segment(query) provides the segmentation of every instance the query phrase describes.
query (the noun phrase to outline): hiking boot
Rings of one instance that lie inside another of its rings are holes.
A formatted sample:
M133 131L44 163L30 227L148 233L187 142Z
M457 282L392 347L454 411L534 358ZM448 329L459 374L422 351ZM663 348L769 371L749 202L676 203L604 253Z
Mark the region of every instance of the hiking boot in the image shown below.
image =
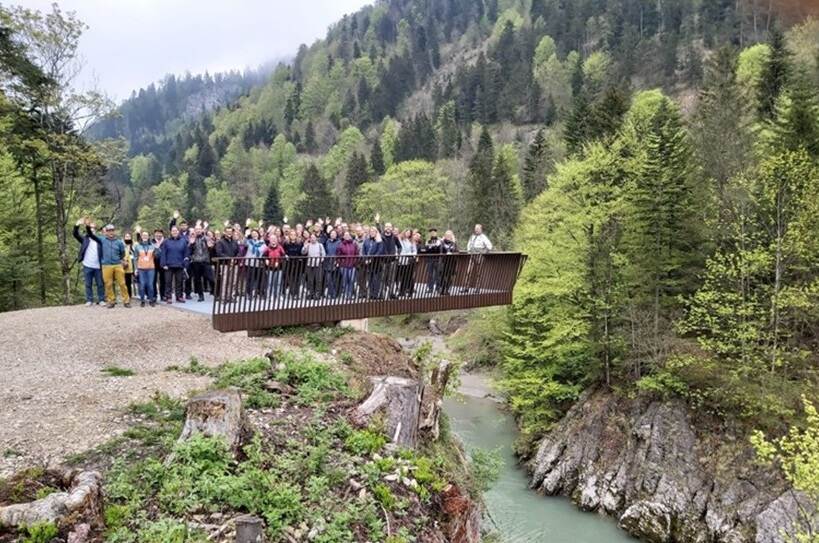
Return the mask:
M107 308L110 309L114 308L115 306L115 304L113 303L109 303L108 305L107 303Z
M155 307L156 303L155 301L150 301L149 304L150 307Z
M124 303L123 306L126 308L131 308L131 305L129 301L128 303Z
M145 307L146 303L143 299L140 303L140 307Z
M203 302L205 301L205 297L203 295L199 295L198 298L198 302Z

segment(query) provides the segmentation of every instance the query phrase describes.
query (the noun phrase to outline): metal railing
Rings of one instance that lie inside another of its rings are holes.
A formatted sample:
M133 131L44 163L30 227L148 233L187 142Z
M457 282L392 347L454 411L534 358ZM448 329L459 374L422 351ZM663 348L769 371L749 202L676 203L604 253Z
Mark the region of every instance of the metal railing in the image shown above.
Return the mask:
M527 256L517 253L488 253L439 255L355 257L335 256L322 257L245 258L215 259L216 282L213 313L213 327L220 331L263 330L279 326L330 322L402 314L419 313L511 304L514 286Z

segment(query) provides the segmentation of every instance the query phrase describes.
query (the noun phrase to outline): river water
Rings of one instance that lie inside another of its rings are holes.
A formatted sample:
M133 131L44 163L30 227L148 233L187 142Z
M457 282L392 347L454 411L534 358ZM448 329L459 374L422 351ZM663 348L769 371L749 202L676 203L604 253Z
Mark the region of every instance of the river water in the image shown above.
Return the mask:
M505 543L634 543L637 542L617 527L613 520L596 514L582 512L566 498L544 497L529 489L526 473L517 466L512 446L517 436L516 427L512 417L500 409L500 405L491 399L481 398L482 394L470 395L471 390L462 387L460 397L447 399L444 408L449 418L451 429L463 442L467 451L477 448L492 450L499 449L504 461L499 479L485 495L487 507L494 523L487 519L484 524L500 533Z

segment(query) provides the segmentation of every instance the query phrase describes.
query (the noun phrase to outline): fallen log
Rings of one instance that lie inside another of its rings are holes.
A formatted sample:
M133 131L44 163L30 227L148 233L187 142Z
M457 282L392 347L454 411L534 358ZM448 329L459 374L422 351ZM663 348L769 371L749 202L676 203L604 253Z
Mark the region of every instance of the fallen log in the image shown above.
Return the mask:
M62 473L61 476L68 490L60 492L55 492L41 499L26 503L8 505L0 508L0 526L18 528L39 523L52 523L58 525L74 525L79 519L96 526L102 526L101 476L98 472L90 471L84 471L78 472L69 470Z

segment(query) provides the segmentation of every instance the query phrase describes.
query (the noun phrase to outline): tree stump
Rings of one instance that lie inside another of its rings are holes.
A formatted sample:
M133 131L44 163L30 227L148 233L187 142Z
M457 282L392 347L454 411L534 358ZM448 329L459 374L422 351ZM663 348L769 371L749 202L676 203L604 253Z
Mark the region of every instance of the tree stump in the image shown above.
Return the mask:
M428 434L433 441L438 439L439 435L439 422L443 399L452 370L452 366L447 360L442 360L436 368L432 372L429 383L424 386L421 399L420 412L420 418L418 426L419 430Z
M102 507L101 490L102 476L97 472L87 471L83 472L67 471L62 474L62 478L69 491L55 492L41 499L29 503L15 504L0 508L0 526L19 527L45 522L60 525L74 525L77 521L82 520L96 526L102 526Z
M235 454L247 436L247 429L242 406L242 400L239 391L235 389L225 389L207 392L191 398L188 402L186 410L186 420L182 431L179 440L184 441L196 434L212 437L222 437Z
M236 543L263 543L264 539L263 530L263 523L260 518L250 515L245 515L235 519L236 533Z
M368 398L353 411L352 418L353 423L360 427L367 426L375 414L382 413L386 416L386 431L392 442L407 448L415 448L417 441L419 413L422 385L417 381L412 379L396 377L372 377L373 391Z

